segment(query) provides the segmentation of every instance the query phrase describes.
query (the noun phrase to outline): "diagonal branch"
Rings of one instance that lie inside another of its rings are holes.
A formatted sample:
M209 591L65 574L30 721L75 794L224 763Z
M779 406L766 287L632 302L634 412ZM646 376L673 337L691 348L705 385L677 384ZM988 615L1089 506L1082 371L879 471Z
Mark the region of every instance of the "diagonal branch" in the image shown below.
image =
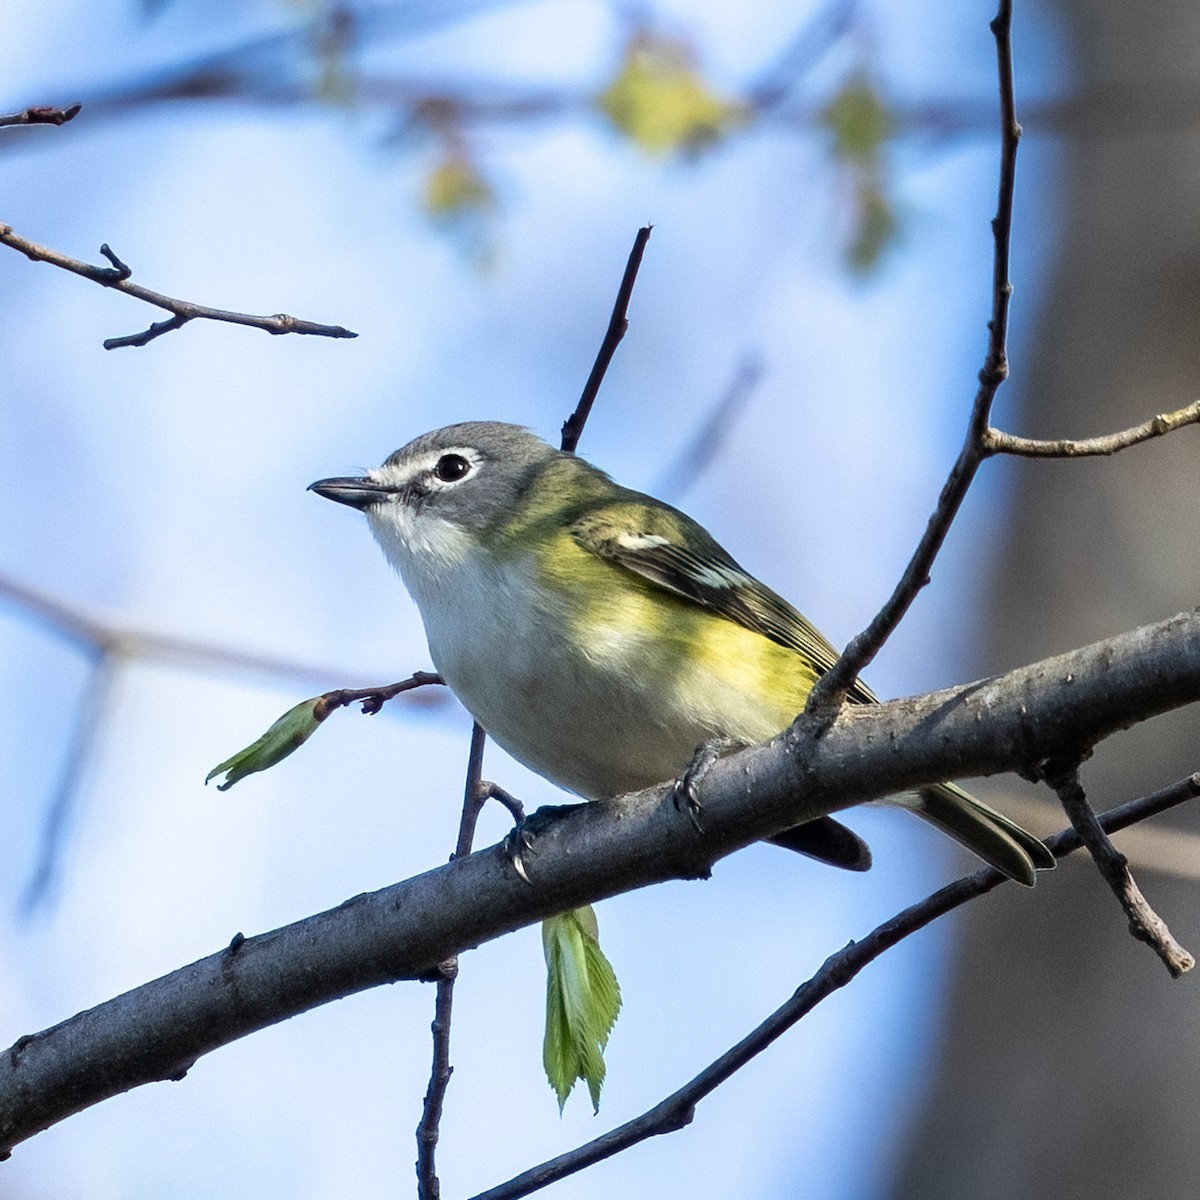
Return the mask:
M1165 923L1149 905L1129 870L1127 860L1113 845L1087 798L1079 778L1078 761L1070 759L1049 761L1045 767L1046 782L1056 792L1080 842L1087 848L1100 873L1120 902L1127 916L1131 935L1153 948L1174 978L1179 978L1195 966L1195 958L1174 939Z
M81 783L110 724L113 700L126 658L118 652L102 651L93 655L86 690L78 705L57 783L43 817L35 866L20 898L19 907L23 916L29 917L50 898L55 888L65 841L72 822Z
M355 338L357 334L341 326L324 325L283 314L260 316L208 307L170 297L131 282L132 271L105 243L99 250L112 266L98 267L21 237L8 224L0 224L0 242L17 250L33 261L48 263L172 313L168 320L153 324L144 332L104 340L104 349L145 345L152 340L195 319L204 319L250 326L278 335L290 333L338 338Z
M931 569L985 455L984 440L995 395L1008 373L1006 342L1012 286L1008 278L1017 150L1021 133L1015 114L1011 43L1011 0L1000 0L999 12L991 25L997 48L1001 117L1001 156L997 213L992 223L994 241L991 315L987 350L964 444L941 492L938 503L919 544L890 598L864 631L851 640L832 669L819 680L810 695L807 710L828 722L835 718L848 689L881 649L930 578Z
M669 499L676 504L707 470L724 448L730 433L737 424L763 375L763 364L758 354L748 353L740 363L732 379L722 391L687 443L667 466L650 489L652 495Z
M561 450L574 453L608 367L628 327L627 311L632 292L652 227L647 225L638 230L618 291L605 336L576 408L564 424L562 430Z
M692 1122L697 1104L800 1021L822 1001L850 982L870 963L909 936L962 905L995 889L1007 880L1000 872L987 866L948 885L876 927L872 932L829 957L818 971L760 1025L681 1088L638 1117L569 1152L541 1164L477 1196L472 1200L516 1200L656 1135L672 1132ZM1113 832L1200 795L1200 774L1194 774L1169 787L1130 802L1095 818L1102 833ZM1078 831L1068 829L1047 840L1047 846L1058 860L1078 849L1083 843Z
M504 851L495 846L269 934L233 940L229 948L18 1042L0 1058L0 1154L81 1108L146 1082L182 1077L202 1054L302 1011L378 984L430 976L439 962L551 914L669 879L704 876L714 861L746 845L818 815L943 779L1016 770L1027 773L1049 758L1076 751L1141 720L1200 699L1200 613L1187 613L979 683L847 712L818 738L804 727L716 762L707 776L704 834L676 811L668 791L658 787L615 801L581 805L542 833L526 861L532 884L519 879Z

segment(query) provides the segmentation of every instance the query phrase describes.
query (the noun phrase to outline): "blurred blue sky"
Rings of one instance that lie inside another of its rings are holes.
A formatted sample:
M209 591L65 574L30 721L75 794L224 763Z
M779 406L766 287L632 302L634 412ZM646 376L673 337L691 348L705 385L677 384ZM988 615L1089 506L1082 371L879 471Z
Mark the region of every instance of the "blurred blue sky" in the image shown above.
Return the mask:
M717 461L687 494L687 507L739 558L842 643L873 615L911 551L957 446L985 344L997 146L991 137L899 152L894 182L906 240L875 277L854 279L842 264L845 191L814 134L756 132L690 165L649 160L587 116L481 133L474 144L499 188L494 265L482 273L418 209L429 153L380 147L381 122L351 109L255 110L232 105L164 110L98 128L0 130L0 218L25 236L91 262L107 241L146 286L215 306L340 323L359 331L355 341L284 337L199 321L140 350L102 351L103 338L139 330L161 314L0 247L5 379L0 395L0 570L133 625L321 664L344 664L344 681L387 681L428 665L419 619L358 518L305 492L309 481L372 466L418 432L469 417L518 421L553 439L587 376L636 227L655 223L622 345L580 449L627 485L650 487L751 353L765 373ZM235 931L261 932L444 861L454 838L469 726L462 710L336 716L298 756L224 794L203 787L204 774L314 687L133 662L121 671L101 743L80 789L53 906L26 921L15 915L85 677L84 660L9 609L0 609L0 756L7 784L0 825L8 866L0 882L0 1010L8 1042L223 946ZM845 875L761 846L721 863L710 882L667 885L601 906L602 939L625 990L600 1118L576 1095L560 1121L540 1067L543 971L536 929L465 956L456 999L455 1064L439 1157L446 1196L470 1194L629 1117L679 1085L784 999L826 956L963 866L954 848L894 810L852 815L876 851L870 876ZM407 1194L429 1054L432 988L407 983L328 1006L203 1058L183 1083L145 1088L73 1118L23 1146L0 1171L0 1197L381 1197ZM909 940L703 1105L694 1124L559 1185L555 1197L874 1197L921 1088L946 979L947 929ZM1 110L71 101L87 89L297 20L298 6L176 0L148 21L133 3L11 3L0 48ZM615 7L561 0L481 10L474 18L373 52L373 63L428 77L532 80L587 90L613 74L625 26ZM813 87L865 51L902 98L992 97L993 52L986 5L925 3L863 8L860 32L821 66ZM975 637L970 588L998 519L999 486L985 479L917 608L871 672L883 696L951 683ZM679 3L649 9L662 27L694 38L713 84L732 92L772 61L802 19L793 3ZM1026 146L1019 176L1016 335L1035 314L1037 267L1052 239L1051 147ZM491 748L485 772L535 806L559 794ZM1052 34L1019 16L1020 84L1035 88ZM504 834L503 813L486 814L480 844Z

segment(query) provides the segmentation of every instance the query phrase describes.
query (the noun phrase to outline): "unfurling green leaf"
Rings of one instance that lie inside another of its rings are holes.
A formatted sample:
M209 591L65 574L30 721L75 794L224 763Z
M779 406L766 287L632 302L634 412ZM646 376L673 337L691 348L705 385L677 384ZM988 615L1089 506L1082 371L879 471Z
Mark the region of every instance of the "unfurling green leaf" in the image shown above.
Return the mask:
M218 765L206 776L205 783L226 772L226 780L217 789L224 791L247 775L267 769L289 755L307 740L331 710L323 702L324 696L309 699L299 703L274 722L266 732L253 743Z
M547 970L547 1007L543 1057L546 1074L556 1094L561 1111L577 1079L586 1081L594 1111L598 1111L600 1092L605 1074L603 1052L621 1006L620 989L613 969L599 947L596 915L589 905L543 921L543 939Z
M627 135L640 149L655 156L681 151L694 151L719 139L731 125L746 119L749 111L744 106L724 99L711 90L695 68L693 52L685 42L638 30L628 42L622 67L608 88L595 99L598 107L618 130Z

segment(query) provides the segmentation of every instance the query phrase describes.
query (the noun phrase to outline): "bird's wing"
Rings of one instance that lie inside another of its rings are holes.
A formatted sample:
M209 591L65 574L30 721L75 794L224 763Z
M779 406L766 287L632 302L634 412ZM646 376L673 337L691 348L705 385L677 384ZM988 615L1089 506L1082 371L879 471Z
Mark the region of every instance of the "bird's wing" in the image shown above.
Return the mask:
M588 512L572 525L571 534L583 548L634 573L673 594L716 613L801 655L823 674L835 664L839 654L823 635L787 601L745 571L704 529L678 510L630 501L613 501ZM849 693L852 701L873 703L877 697L858 680Z

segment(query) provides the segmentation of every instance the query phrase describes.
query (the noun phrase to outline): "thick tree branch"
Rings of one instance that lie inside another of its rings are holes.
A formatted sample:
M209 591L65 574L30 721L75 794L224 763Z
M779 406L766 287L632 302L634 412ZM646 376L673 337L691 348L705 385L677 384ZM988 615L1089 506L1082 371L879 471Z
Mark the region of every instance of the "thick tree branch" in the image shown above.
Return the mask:
M454 987L458 972L457 956L439 964L436 988L435 1013L431 1028L433 1047L430 1077L416 1133L418 1152L416 1167L419 1200L440 1200L440 1182L436 1172L436 1152L445 1097L453 1069L450 1060L450 1042ZM464 791L464 798L454 855L454 859L466 857L471 851L478 818L489 796L488 786L482 779L482 766L487 734L477 722L473 724Z
M493 847L277 931L248 939L238 935L228 949L100 1005L42 1033L21 1039L0 1060L0 1152L74 1112L142 1083L182 1077L198 1057L219 1046L324 1002L382 983L427 976L448 957L554 913L668 879L704 876L714 861L754 841L824 812L946 778L1014 771L1029 773L1054 755L1081 753L1113 731L1200 699L1200 616L1193 611L992 679L927 695L848 711L821 736L807 717L771 743L716 762L706 778L704 834L676 812L668 791L653 789L613 802L583 805L542 834L525 860L533 886L519 879L501 848Z
M33 261L48 263L172 313L171 319L153 325L141 333L106 339L103 344L105 349L145 345L150 341L195 319L204 319L250 326L278 335L290 333L338 338L355 338L357 334L341 326L324 325L283 314L260 316L212 308L166 296L131 282L131 269L116 256L107 245L101 245L101 254L111 263L110 267L101 267L86 263L21 237L8 224L0 224L0 242L17 250Z

